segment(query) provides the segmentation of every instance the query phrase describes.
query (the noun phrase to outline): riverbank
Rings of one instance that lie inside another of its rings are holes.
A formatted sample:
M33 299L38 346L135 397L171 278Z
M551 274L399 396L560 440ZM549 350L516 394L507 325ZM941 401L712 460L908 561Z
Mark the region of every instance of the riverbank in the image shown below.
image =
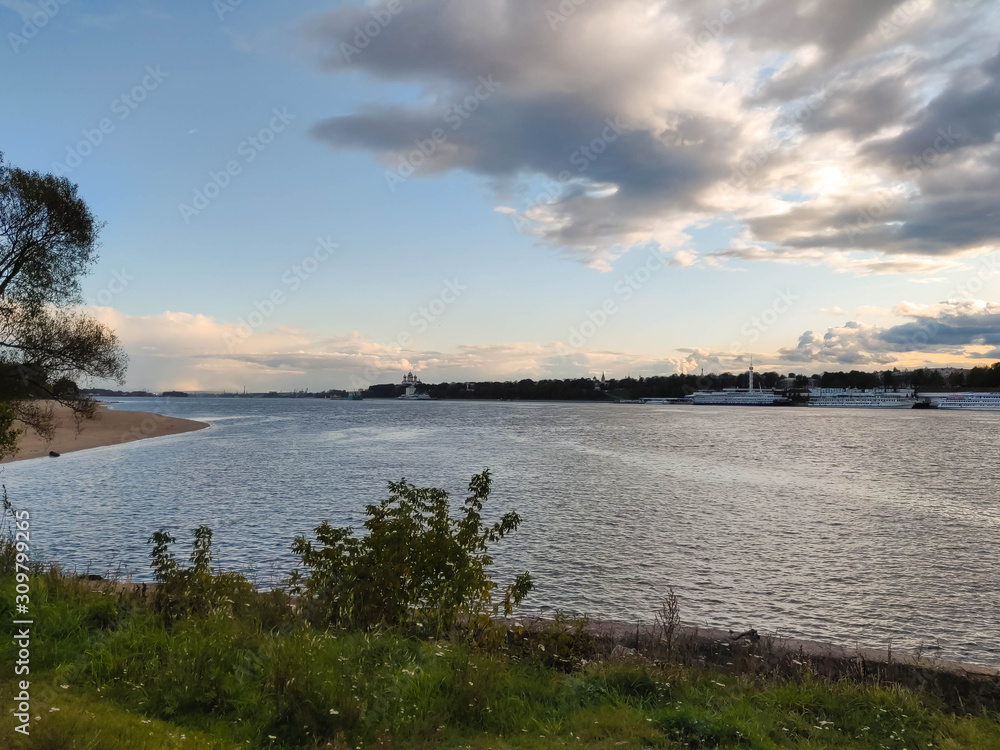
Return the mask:
M1000 750L1000 729L994 709L967 704L957 709L947 705L936 692L904 687L883 673L828 678L814 661L790 654L786 668L775 669L749 636L731 643L725 664L694 658L682 641L665 654L661 637L657 654L616 642L636 634L595 635L565 621L471 638L458 632L441 638L393 629L375 632L331 631L299 620L283 596L261 596L236 592L214 612L170 618L140 594L45 574L30 580L33 627L31 632L30 739L10 733L15 747L157 750L164 747L211 748L247 747L296 750L364 748L599 748L603 750L642 748L866 748L889 747ZM13 618L13 580L0 587L0 617ZM0 697L5 702L16 694L13 677L0 680ZM0 659L14 663L16 643L0 644Z
M53 409L56 422L55 435L48 442L27 428L19 438L17 454L4 459L0 464L48 456L50 452L67 453L98 447L126 443L146 439L186 433L207 428L208 424L191 420L176 418L145 412L111 410L106 405L100 405L93 420L84 420L78 425L71 410L63 405L55 405Z

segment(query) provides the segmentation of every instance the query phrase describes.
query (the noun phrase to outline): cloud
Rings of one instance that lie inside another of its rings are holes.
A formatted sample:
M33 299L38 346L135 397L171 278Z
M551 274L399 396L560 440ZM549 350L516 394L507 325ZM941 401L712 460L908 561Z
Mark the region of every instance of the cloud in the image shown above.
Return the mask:
M887 364L894 361L894 356L882 350L884 346L878 338L881 329L851 320L842 326L829 328L824 334L817 334L809 330L801 335L795 348L783 349L779 352L783 360L798 363L830 363L855 366L870 366L876 364Z
M729 351L687 347L659 354L573 348L562 342L515 342L487 345L462 344L445 351L383 345L358 332L340 336L319 336L298 329L250 330L241 324L188 313L165 312L157 315L132 316L108 307L90 307L87 312L115 329L130 355L128 387L155 390L267 390L305 388L316 390L361 388L374 383L397 382L410 369L432 382L535 379L580 377L606 372L609 377L639 376L744 370L752 357L760 369L799 370L803 365L871 368L890 364L917 365L934 361L955 364L981 358L1000 358L1000 304L973 300L954 300L928 305L903 302L891 311L909 322L887 328L852 321L820 333L804 332L795 346L772 352Z
M982 347L1000 348L1000 304L975 300L951 300L931 305L921 305L904 302L892 309L895 315L911 320L906 323L886 328L852 321L841 326L828 328L824 333L804 332L795 347L780 350L779 355L783 361L865 366L890 364L900 361L903 357L918 354L946 355L957 360L993 355L982 353Z
M491 345L459 345L446 352L382 345L359 333L333 337L316 336L302 330L281 328L272 331L249 330L241 324L188 313L165 312L157 315L132 316L108 307L92 307L87 312L115 329L130 355L129 388L199 390L263 390L305 388L315 390L360 388L375 383L397 382L410 370L436 382L580 377L606 371L617 376L683 371L685 357L673 358L603 350L575 350L560 342L541 343L519 342Z
M624 251L653 242L684 253L678 265L696 265L689 242L692 227L725 216L741 224L744 241L700 260L716 268L734 259L829 265L850 273L929 273L947 268L957 256L988 253L1000 247L1000 145L1000 65L996 41L997 15L992 3L943 4L926 0L852 0L822 3L811 0L684 0L622 0L568 5L554 0L424 0L401 5L398 14L349 5L310 20L305 34L317 66L333 75L356 71L411 94L316 122L311 135L332 147L369 150L381 161L390 182L396 176L428 177L459 170L480 176L495 189L497 201L520 228L585 263L606 270Z
M822 308L818 311L824 314L843 315L847 314L843 309L837 306L830 308Z

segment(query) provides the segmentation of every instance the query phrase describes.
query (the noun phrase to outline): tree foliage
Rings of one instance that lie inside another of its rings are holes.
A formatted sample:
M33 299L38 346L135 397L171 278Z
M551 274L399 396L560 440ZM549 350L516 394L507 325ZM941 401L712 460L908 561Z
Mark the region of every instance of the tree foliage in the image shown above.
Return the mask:
M0 403L0 459L15 454L17 450L17 439L23 430L15 426L15 422L17 415L12 407L8 404Z
M405 624L412 618L441 632L463 619L472 625L501 611L509 615L533 587L529 573L520 574L504 591L502 602L495 602L496 585L490 574L491 546L516 530L522 521L517 513L509 512L493 524L484 523L481 513L491 491L491 475L486 471L472 478L467 499L457 517L451 516L448 493L440 489L419 488L407 482L389 483L389 498L366 508L365 536L356 537L352 528L335 528L326 521L316 529L316 541L297 536L291 550L301 558L301 569L292 574L292 590L303 597L310 615L341 628L370 628Z
M728 388L747 388L749 379L746 371L734 373L677 374L643 377L609 378L604 382L598 383L589 378L530 380L499 382L421 384L416 389L434 398L461 400L547 400L606 401L618 399L663 398L682 398L702 390L716 390ZM808 375L791 373L786 376L774 371L756 372L754 382L755 387L784 388L782 381L786 379L793 381L796 388L810 387L810 382L820 387L866 389L887 388L954 389L967 387L1000 389L1000 362L991 366L976 367L966 372L957 370L946 376L935 369L895 370L882 372L848 371L830 371ZM404 392L404 386L396 384L372 385L366 392L368 398L396 398Z
M123 381L127 359L113 331L74 307L82 301L80 281L96 260L100 226L78 192L77 186L63 177L27 171L6 165L0 153L0 399L11 404L20 421L47 437L52 431L51 410L38 399L61 402L71 407L79 417L92 416L94 404L80 395L75 383L81 376Z

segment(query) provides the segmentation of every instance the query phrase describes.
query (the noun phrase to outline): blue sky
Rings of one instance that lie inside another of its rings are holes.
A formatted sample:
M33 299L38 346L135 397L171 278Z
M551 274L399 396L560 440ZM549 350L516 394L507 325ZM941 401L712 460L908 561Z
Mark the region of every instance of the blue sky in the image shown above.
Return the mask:
M527 32L504 37L489 19L471 19L444 0L411 0L348 62L342 51L374 16L360 3L308 2L264 3L246 0L219 13L219 3L97 2L36 3L1 1L0 149L13 165L47 172L75 163L73 153L106 121L102 140L68 174L104 223L102 257L84 287L94 314L117 328L131 356L131 388L342 387L394 380L411 368L427 380L642 374L742 368L748 355L783 371L965 363L993 354L1000 276L994 270L997 220L974 207L985 189L970 186L960 152L988 168L996 167L996 93L987 76L998 45L980 36L997 15L973 3L964 26L931 3L894 18L890 2L848 41L824 37L824 18L791 26L779 41L764 33L773 4L758 3L701 46L692 62L644 53L650 48L685 49L726 7L717 2L666 4L626 0L614 12L594 1L553 27L542 14ZM906 181L896 142L931 122L936 98L965 95L957 141L909 183L906 216L874 216L893 236L816 242L846 224L830 217L861 191L871 196ZM813 89L829 92L813 120L795 125L753 171L769 178L725 200L716 189L787 109ZM496 68L501 88L462 124L416 174L391 190L385 176ZM637 86L613 102L628 126L584 172L576 172L572 137L591 128L609 90L622 88L616 76ZM953 233L922 229L916 217L940 210L932 198L948 178L972 208ZM905 346L884 346L883 332L926 319L972 334ZM858 101L889 84L914 95L866 131ZM572 187L532 212L522 191L555 178L562 163L575 172ZM239 170L197 216L181 209L232 162ZM318 237L339 247L294 284L287 275L316 253ZM663 40L642 35L626 16L656 8ZM623 61L615 42L594 46L593 29L603 23L637 59ZM492 0L489 12L524 21L523 3ZM690 81L683 92L664 82L670 65L682 65ZM572 65L574 54L586 54L597 74ZM282 296L271 315L258 312L274 291ZM937 54L952 60L926 72Z

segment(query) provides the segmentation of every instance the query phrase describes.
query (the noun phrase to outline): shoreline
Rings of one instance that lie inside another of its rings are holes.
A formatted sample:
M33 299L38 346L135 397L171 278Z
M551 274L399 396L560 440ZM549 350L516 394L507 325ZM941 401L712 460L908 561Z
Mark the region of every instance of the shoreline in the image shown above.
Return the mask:
M834 681L894 685L938 696L953 710L972 709L1000 710L1000 667L927 655L914 650L853 646L816 639L802 639L749 630L742 633L682 623L668 636L662 625L618 620L586 619L562 624L550 618L534 616L511 616L496 619L506 628L538 635L553 629L567 628L568 634L580 625L592 640L593 656L614 662L659 663L673 662L682 666L712 668L731 673L780 676L791 680L808 676ZM157 583L124 582L90 577L89 584L97 591L110 589L116 595L139 595L145 600L158 587Z
M187 433L204 429L210 426L206 423L145 412L112 410L101 403L93 420L83 420L78 427L70 409L57 403L52 407L57 422L52 440L46 441L28 428L18 439L18 452L3 459L0 464L5 464L49 456L50 451L62 454L154 438ZM14 423L18 427L24 427L19 423Z
M1000 666L937 656L912 649L847 644L815 638L800 638L752 629L738 634L730 630L682 622L677 625L673 640L678 655L692 661L723 667L729 665L734 650L755 654L755 658L771 662L799 660L834 677L891 676L904 683L916 675L938 674L982 684L1000 705ZM662 646L664 631L657 623L583 617L570 620L570 629L578 622L585 623L585 629L609 654L616 649L619 656L652 655ZM125 593L149 595L160 585L154 581L117 580L94 574L68 573L59 568L62 576L82 578L97 590L108 587L116 594ZM557 624L556 619L528 613L520 616L497 617L496 621L510 628L522 627L528 631L536 632ZM257 595L267 594L267 590L256 590Z
M870 669L930 670L990 680L1000 690L1000 666L940 657L914 649L857 645L851 646L838 642L812 638L801 638L752 629L741 633L719 628L682 623L677 626L676 639L679 648L686 643L699 651L723 649L722 654L733 648L754 646L751 650L757 653L768 653L781 657L795 656L812 661L836 665L846 670L864 664ZM619 620L596 619L588 621L588 629L598 638L612 643L633 647L640 651L647 650L660 639L662 629L653 623L638 623ZM536 619L526 617L520 619L529 623ZM539 622L545 622L545 618L537 618Z

